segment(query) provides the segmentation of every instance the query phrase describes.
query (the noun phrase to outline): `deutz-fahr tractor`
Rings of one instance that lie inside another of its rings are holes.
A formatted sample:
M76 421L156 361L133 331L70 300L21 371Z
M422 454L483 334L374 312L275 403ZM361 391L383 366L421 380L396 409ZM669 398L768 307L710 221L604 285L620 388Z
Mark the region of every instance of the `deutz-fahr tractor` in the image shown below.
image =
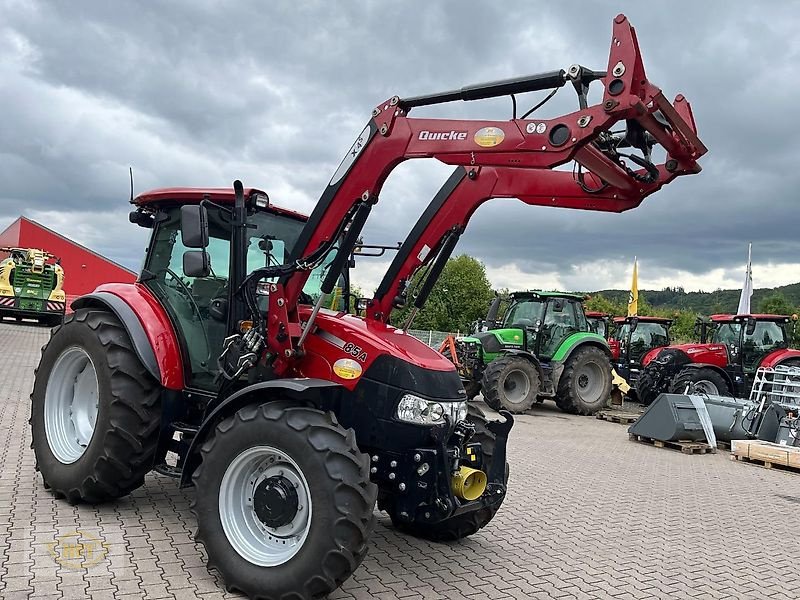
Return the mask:
M265 193L234 183L234 191L173 188L141 194L135 199L131 221L153 230L141 273L135 284L108 284L72 303L74 309L43 350L32 394L31 423L36 464L48 489L71 502L100 502L124 496L143 484L151 469L195 487L192 509L198 521L197 537L228 587L254 598L306 600L330 594L357 568L366 553L376 503L402 532L435 540L454 540L473 534L490 522L507 494L506 441L514 420L507 411L492 423L467 404L462 382L451 362L389 321L393 309L408 296L407 284L417 267L429 269L412 311L422 307L478 200L515 197L529 204L616 212L631 209L678 176L700 172L697 161L707 150L697 136L689 103L680 95L672 104L646 78L634 31L623 14L615 18L607 71L594 71L576 64L564 70L465 87L459 90L381 102L339 166L307 221L301 215L273 206ZM457 168L400 248L363 318L323 308L346 267L384 182L397 165L410 158L434 158ZM510 120L480 121L409 118L408 112L418 106L505 96L557 89L568 84L577 90L580 109L553 119L528 118L532 111ZM602 103L588 106L587 89L596 80L604 87ZM651 161L654 146L662 146L667 158L659 165ZM575 173L555 167L571 162L578 164Z
M560 409L574 414L592 414L605 406L611 392L612 378L609 346L604 337L590 331L583 310L584 295L559 292L527 291L510 294L510 303L500 327L455 340L456 364L469 395L479 387L487 404L495 410L504 409L514 413L526 412L538 399L553 398Z
M673 321L666 318L647 316L614 317L615 328L609 341L614 369L634 390L642 368L642 359L650 350L670 345L670 329Z
M687 390L702 394L741 397L749 397L757 369L763 367L771 368L779 365L800 366L800 351L788 348L787 326L791 321L791 317L765 314L739 315L721 315L711 315L712 330L711 342L676 345L652 350L643 357L644 368L638 380L638 395L643 404L650 404L661 392L683 393Z
M57 258L50 253L40 249L11 247L0 247L0 252L10 255L0 262L0 321L5 316L20 319L24 318L35 319L44 324L53 325L61 323L65 312L66 296L63 290L64 272Z

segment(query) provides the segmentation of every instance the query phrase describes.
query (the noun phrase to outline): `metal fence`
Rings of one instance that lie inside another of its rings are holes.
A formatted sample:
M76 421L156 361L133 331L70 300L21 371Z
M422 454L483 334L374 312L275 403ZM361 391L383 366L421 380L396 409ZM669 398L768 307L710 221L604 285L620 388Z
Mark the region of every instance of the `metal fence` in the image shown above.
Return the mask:
M426 330L409 330L408 333L433 348L438 350L444 340L450 335L461 335L460 332L451 333L438 331Z

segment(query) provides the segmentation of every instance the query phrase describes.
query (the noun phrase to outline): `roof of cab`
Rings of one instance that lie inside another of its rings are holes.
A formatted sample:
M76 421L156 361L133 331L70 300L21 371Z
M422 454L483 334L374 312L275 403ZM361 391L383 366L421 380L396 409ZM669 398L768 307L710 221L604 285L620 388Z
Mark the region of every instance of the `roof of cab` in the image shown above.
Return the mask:
M639 322L669 323L670 325L673 321L673 319L664 317L648 316L637 316ZM620 324L624 323L634 317L614 317L614 324Z
M181 204L199 204L203 199L207 199L218 204L234 204L234 193L232 188L200 188L174 187L172 188L160 188L141 193L132 200L133 204L139 207L150 207L155 208L162 204L172 203ZM276 205L270 202L268 210L306 221L309 217L302 213ZM267 195L264 191L254 188L244 188L244 198L250 198L253 194Z

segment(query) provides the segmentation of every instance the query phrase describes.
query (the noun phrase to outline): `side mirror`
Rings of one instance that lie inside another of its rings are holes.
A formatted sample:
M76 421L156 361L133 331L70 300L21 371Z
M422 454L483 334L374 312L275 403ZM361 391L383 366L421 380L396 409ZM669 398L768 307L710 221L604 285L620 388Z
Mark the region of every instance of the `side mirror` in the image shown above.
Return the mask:
M639 323L639 321L638 317L633 317L630 322L630 333L634 333L637 328Z
M209 241L209 235L207 211L205 207L200 205L185 205L181 207L181 235L183 246L190 248L207 248Z
M749 318L747 321L745 331L746 335L750 336L754 334L756 327L757 323L755 319Z
M208 277L210 273L210 263L208 253L204 250L198 250L194 251L185 251L182 259L184 276L196 278Z

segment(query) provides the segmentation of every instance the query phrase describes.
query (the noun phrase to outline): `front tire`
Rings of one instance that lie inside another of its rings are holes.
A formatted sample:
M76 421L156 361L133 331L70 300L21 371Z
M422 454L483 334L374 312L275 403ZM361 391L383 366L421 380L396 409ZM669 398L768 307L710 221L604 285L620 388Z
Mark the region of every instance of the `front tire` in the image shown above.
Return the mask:
M481 385L485 402L494 410L504 409L516 414L525 412L531 408L540 390L540 380L538 368L528 359L520 356L502 356L488 364L484 372Z
M557 404L561 410L573 414L590 415L594 414L605 407L611 394L612 382L611 363L606 353L599 348L592 346L585 346L574 351L567 361L558 383Z
M436 542L444 542L455 541L474 534L484 527L492 520L502 503L456 516L434 524L427 524L409 523L396 518L391 510L390 515L393 525L399 530L410 535ZM470 405L468 420L476 426L476 433L470 440L481 443L481 450L483 457L484 470L488 469L493 457L495 445L495 435L488 430L486 417L479 408ZM505 483L508 484L509 474L509 465L506 461L505 470Z
M705 367L700 368L694 368L684 369L676 374L671 381L669 389L670 393L679 394L685 394L688 387L690 393L697 393L709 395L727 396L731 396L731 392L725 379L718 373L712 369Z
M93 503L111 500L126 495L143 484L144 477L153 465L158 439L161 417L159 385L145 369L135 354L127 332L119 320L109 312L81 309L66 317L64 324L54 329L41 357L35 378L30 421L37 469L41 472L45 484L57 497L64 497L71 503L82 501Z
M219 424L201 449L202 463L193 476L196 494L192 507L198 523L197 539L203 543L209 556L209 567L217 569L224 578L228 590L238 590L250 597L265 600L290 598L300 600L322 598L340 586L360 564L367 551L367 542L373 526L377 487L369 481L369 458L358 450L353 431L342 428L332 414L313 409L283 404L249 405Z

